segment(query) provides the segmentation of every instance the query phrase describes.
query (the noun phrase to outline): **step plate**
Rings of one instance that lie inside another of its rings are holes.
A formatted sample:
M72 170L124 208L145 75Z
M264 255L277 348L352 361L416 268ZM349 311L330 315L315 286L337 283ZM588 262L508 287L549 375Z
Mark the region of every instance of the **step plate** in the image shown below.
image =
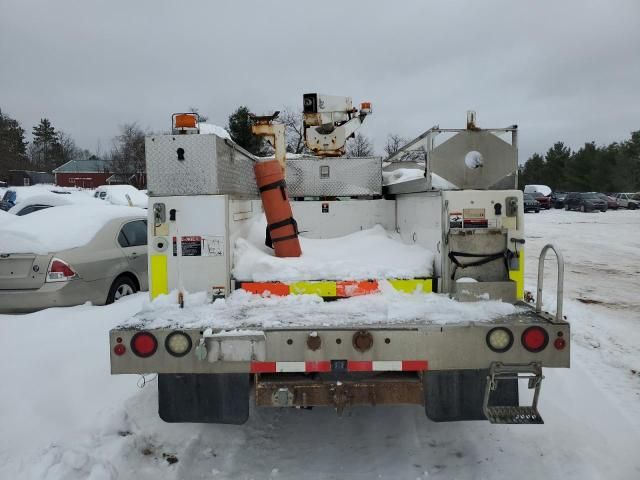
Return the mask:
M543 424L544 422L539 413L536 407L522 406L517 407L513 406L492 406L487 408L485 413L489 422L496 424Z

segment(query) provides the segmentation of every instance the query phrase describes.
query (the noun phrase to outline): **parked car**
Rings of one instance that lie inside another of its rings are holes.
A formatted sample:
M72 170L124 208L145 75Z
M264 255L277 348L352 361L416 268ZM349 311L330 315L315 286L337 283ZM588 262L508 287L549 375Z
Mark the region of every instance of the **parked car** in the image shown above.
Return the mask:
M565 198L564 202L565 210L579 210L583 212L589 212L598 210L603 212L607 211L607 205L605 201L598 197L598 194L591 192L576 192L572 193L569 193Z
M526 185L524 189L524 193L528 193L534 196L535 199L540 203L540 207L546 209L551 209L551 197L552 192L551 188L545 185Z
M63 192L66 194L59 194L51 192L39 195L31 196L9 209L8 213L19 216L23 216L37 211L52 207L67 205L81 204L90 205L103 205L100 201L82 192Z
M564 207L564 200L567 195L567 192L553 192L550 197L551 203L552 206L557 209L560 209Z
M540 213L540 203L536 200L532 194L524 193L524 212L526 213L532 211L536 213Z
M148 196L141 191L130 185L104 185L99 187L95 190L94 197L98 199L103 200L115 205L134 206L142 208L147 208L148 202Z
M97 305L108 304L122 297L148 288L147 265L147 236L146 213L143 209L105 205L96 206L70 205L43 210L21 217L16 217L0 229L0 312L7 313L30 312L49 307L78 305L89 301Z
M66 187L57 187L53 185L35 185L33 186L11 187L5 191L0 203L0 209L6 211L34 196L50 194L61 195L69 195L73 193L79 193L77 190Z
M629 209L634 210L640 207L640 193L619 193L615 196L618 206L620 207Z
M619 207L616 199L603 193L597 193L597 196L607 203L607 207L608 209L612 209L617 210Z

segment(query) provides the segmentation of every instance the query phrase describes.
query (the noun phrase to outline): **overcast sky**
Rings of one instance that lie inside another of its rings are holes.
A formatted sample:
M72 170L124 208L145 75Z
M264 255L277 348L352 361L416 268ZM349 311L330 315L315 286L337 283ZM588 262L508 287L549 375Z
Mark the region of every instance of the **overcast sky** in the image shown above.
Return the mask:
M361 131L373 140L380 153L389 132L412 138L435 124L445 127L464 127L466 109L476 109L480 127L520 126L520 162L533 152L546 150L554 141L563 140L574 148L589 140L604 143L624 139L633 130L640 130L640 0L466 1L242 1L40 0L0 0L0 109L20 121L27 132L44 116L57 128L68 132L82 148L107 150L121 123L137 121L143 128L156 131L169 129L170 114L196 105L213 123L225 125L230 112L243 103L259 114L287 106L298 107L305 91L351 96L355 102L372 101L374 112Z

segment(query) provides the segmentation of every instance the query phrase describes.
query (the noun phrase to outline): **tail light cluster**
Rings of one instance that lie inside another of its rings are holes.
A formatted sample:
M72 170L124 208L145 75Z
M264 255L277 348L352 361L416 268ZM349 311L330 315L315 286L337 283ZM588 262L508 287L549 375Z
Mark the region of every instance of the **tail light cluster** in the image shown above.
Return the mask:
M130 349L137 357L146 358L153 356L156 352L158 348L158 342L155 336L151 332L142 331L135 334L130 341ZM192 347L192 341L189 335L181 331L174 331L167 336L164 343L165 348L169 354L175 357L182 357L188 354ZM126 353L127 349L121 337L116 337L116 344L113 349L114 355L121 356Z
M537 353L542 351L549 345L549 336L546 330L539 326L531 326L524 330L521 337L521 344L528 352ZM505 327L497 327L490 329L486 336L486 343L491 350L498 353L503 353L509 350L512 346L514 342L514 337L512 331ZM563 332L558 332L557 337L553 343L554 347L558 350L563 350L566 346L566 341L563 337Z
M57 258L53 258L50 263L48 269L46 278L46 282L60 282L67 281L76 277L77 277L77 274L69 264Z

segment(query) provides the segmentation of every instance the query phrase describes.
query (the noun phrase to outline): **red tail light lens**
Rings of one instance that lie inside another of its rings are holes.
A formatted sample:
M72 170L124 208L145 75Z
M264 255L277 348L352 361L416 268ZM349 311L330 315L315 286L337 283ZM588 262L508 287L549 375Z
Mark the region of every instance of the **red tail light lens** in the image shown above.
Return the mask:
M534 353L542 351L547 346L549 338L547 332L543 328L536 326L527 328L523 333L521 340L524 347L529 351Z
M140 357L145 358L152 356L157 350L158 343L155 337L151 334L147 332L139 332L132 337L131 344L131 348L134 354Z
M565 348L566 344L566 342L564 338L558 337L560 338L556 338L554 342L554 347L558 350L562 350Z
M47 274L46 282L54 282L67 281L77 276L77 273L73 270L71 266L65 262L57 258L53 258L50 263Z

